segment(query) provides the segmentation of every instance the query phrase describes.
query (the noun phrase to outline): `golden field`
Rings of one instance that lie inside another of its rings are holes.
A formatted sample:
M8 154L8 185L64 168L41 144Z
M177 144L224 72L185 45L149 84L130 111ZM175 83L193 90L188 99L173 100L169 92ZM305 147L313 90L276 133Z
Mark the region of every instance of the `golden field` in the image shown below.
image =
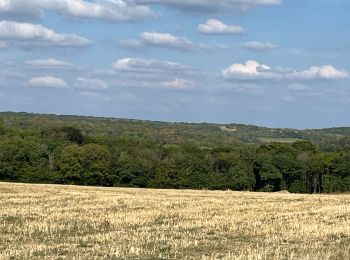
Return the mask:
M223 191L155 190L42 185L35 185L0 183L0 259L167 259L350 259L350 195L296 195L280 193L274 194Z

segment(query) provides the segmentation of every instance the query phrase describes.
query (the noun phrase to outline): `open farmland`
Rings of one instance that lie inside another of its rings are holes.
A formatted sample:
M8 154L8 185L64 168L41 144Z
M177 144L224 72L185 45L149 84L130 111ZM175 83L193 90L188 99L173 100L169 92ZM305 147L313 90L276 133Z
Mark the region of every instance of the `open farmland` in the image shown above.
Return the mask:
M293 143L295 142L302 141L302 139L294 138L265 138L261 137L263 138L258 138L261 142L266 143L271 143L275 142L280 143Z
M44 185L35 185L0 183L0 259L40 259L44 258L109 259L246 259L350 259L350 195L296 195L280 193L257 193L222 191L156 190L83 187Z

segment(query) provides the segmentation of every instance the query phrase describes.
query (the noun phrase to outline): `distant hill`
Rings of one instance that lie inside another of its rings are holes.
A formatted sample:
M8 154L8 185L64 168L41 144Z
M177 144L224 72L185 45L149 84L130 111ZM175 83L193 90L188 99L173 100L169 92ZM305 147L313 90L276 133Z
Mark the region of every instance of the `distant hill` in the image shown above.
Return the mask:
M293 142L299 140L307 140L312 141L320 146L324 146L328 143L333 143L346 137L350 137L350 127L346 127L322 129L313 129L303 130L276 128L271 128L239 124L220 124L198 123L175 123L126 119L83 116L76 116L24 113L4 112L0 112L0 119L7 128L20 129L30 131L44 130L49 128L67 126L72 126L80 129L87 134L94 136L127 136L138 137L146 140L170 144L175 144L187 142L195 142L200 144L205 147L209 147L221 145L238 145L241 143L248 143L259 144L273 142Z
M350 141L349 128L339 128L310 130L278 129L239 124L177 123L94 117L48 115L6 112L0 114L0 181L39 183L48 183L149 188L242 190L251 191L277 191L286 190L297 193L350 192Z

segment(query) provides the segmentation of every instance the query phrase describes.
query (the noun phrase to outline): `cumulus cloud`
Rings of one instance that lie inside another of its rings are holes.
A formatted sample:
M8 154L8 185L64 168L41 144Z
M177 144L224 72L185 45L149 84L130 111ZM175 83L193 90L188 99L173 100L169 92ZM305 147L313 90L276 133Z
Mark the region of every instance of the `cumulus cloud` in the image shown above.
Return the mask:
M228 25L219 20L214 19L210 19L205 23L207 24L199 24L197 29L200 33L207 34L241 34L245 32L245 31L242 27L234 25Z
M257 63L259 62L252 60L250 60L243 64L236 63L229 66L229 67L222 70L222 74L226 79L229 78L249 79L250 78L256 79L261 78L277 78L279 77L279 73L274 72L269 66L262 64Z
M10 42L17 46L26 47L50 46L61 47L83 47L87 46L90 42L89 40L83 37L73 34L61 34L56 32L41 25L34 24L28 23L23 23L8 21L0 21L0 39L6 42Z
M243 64L237 63L233 64L226 68L222 70L222 74L224 78L229 79L274 79L278 80L282 79L291 80L314 80L318 79L329 80L337 80L342 79L350 77L349 76L348 72L342 69L336 69L333 65L314 66L307 69L299 71L288 68L280 68L274 69L267 65L258 63L258 62L253 60L249 60Z
M213 48L203 43L194 43L189 39L185 37L181 36L176 36L172 34L168 33L150 32L144 32L140 34L142 40L128 39L120 40L118 43L120 47L127 49L131 49L135 50L140 49L144 47L157 47L162 48L175 49L185 51L211 50Z
M80 88L87 89L101 90L108 89L108 84L104 81L100 79L91 78L79 77L78 76L76 87Z
M97 0L93 1L75 0L30 0L32 1L24 0L0 0L0 14L9 17L24 18L22 17L35 18L41 18L46 11L52 11L67 17L83 19L99 19L114 22L118 22L133 21L155 16L155 13L148 6L142 5L136 5L131 2L133 1L113 0Z
M173 49L177 49L189 51L193 51L207 49L209 48L205 44L199 43L195 43L185 37L174 36L174 35L168 33L148 32L143 32L141 35L143 42L147 45L160 47Z
M46 76L42 77L37 77L31 78L28 82L29 85L35 87L55 88L66 88L67 86L67 84L63 79L50 76Z
M216 13L219 12L245 11L254 8L264 6L272 6L281 4L283 2L280 0L133 0L133 2L140 4L147 4L149 5L154 4L158 4L166 6L188 12Z
M151 59L131 58L123 58L116 61L112 66L114 74L110 73L105 74L107 78L112 78L110 82L110 86L129 87L154 88L178 90L186 90L191 89L194 87L199 75L192 67L172 61Z
M324 65L319 67L317 66L310 67L310 68L305 70L299 71L293 71L289 76L290 78L303 79L318 79L316 78L332 80L333 79L341 79L348 78L349 75L348 72L342 69L340 70L336 69L334 66L330 65Z
M51 69L69 69L75 67L75 66L73 63L66 61L59 60L51 58L47 59L39 60L41 59L35 60L29 60L25 62L26 65L32 68Z
M141 72L148 72L153 71L151 72L168 71L192 71L192 67L188 66L178 63L169 61L152 59L130 58L124 58L116 61L113 65L114 70L118 71Z
M271 43L269 42L262 42L256 41L252 41L250 42L246 42L242 44L241 45L242 48L247 50L254 51L264 51L277 48L280 46Z

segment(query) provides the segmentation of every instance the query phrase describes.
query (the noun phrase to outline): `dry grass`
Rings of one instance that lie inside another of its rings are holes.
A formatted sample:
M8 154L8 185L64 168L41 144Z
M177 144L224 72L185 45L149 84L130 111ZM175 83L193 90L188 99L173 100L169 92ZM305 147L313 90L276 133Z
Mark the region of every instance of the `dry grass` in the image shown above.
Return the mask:
M35 185L14 184L0 183L0 259L7 259L128 259L307 259L350 259L350 195L303 195L197 191L152 190Z

